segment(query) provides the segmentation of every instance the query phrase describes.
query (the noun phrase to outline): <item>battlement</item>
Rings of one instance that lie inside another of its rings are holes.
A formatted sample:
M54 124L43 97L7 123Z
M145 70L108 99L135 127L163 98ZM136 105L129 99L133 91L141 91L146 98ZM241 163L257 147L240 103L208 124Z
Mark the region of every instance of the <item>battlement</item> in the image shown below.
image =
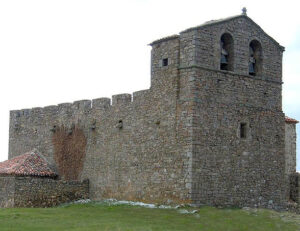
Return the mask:
M76 114L89 113L92 111L101 111L105 112L110 110L111 107L126 107L131 104L142 103L145 99L146 101L149 96L150 89L135 91L132 95L127 93L123 94L112 95L112 99L106 97L98 98L90 100L79 100L72 103L63 103L56 105L51 105L43 107L35 107L30 109L10 110L10 116L11 120L15 120L15 121L28 118L32 116L34 117L45 116L58 116L62 114Z
M120 94L116 95L113 95L112 98L112 105L114 106L118 105L122 105L126 104L131 103L131 94Z
M110 107L111 105L111 100L110 98L106 98L102 97L104 98L100 98L94 99L92 101L92 108L95 109L102 109L104 110Z

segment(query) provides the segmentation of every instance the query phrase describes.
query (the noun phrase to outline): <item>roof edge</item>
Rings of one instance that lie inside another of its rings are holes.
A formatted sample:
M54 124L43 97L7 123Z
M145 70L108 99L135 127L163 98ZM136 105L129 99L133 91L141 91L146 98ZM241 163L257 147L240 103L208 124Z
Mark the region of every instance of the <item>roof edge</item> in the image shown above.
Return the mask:
M273 38L269 35L255 22L249 17L247 15L241 14L242 15L237 15L222 19L208 21L200 25L193 27L187 29L180 32L179 34L186 33L194 30L211 26L221 24L225 22L231 21L238 18L244 18L248 20L253 24L262 32L279 47L282 52L285 51L285 47L281 45Z
M178 34L174 34L174 35L169 36L161 38L162 39L158 39L154 41L149 44L148 45L152 46L156 44L170 40L176 39L180 37L179 36Z
M291 118L287 116L285 116L285 122L289 124L296 124L300 122L295 119Z
M49 162L37 149L33 149L33 150L27 152L21 155L18 155L10 159L0 162L0 176L22 176L45 177L49 177L54 178L58 176L59 176L57 170L54 165Z
M200 28L204 28L212 25L217 25L225 22L230 21L237 18L241 17L245 17L249 18L249 17L242 15L236 15L234 16L233 16L222 19L213 20L207 21L197 26L191 27L184 30L179 33L180 34L189 32Z

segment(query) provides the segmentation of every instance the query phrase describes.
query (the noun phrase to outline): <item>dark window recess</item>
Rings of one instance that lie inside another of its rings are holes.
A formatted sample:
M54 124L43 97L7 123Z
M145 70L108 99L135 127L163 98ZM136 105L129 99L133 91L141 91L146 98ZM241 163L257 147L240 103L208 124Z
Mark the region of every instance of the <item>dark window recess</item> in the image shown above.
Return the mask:
M162 66L168 66L168 58L166 58L162 60Z
M246 138L247 136L247 124L245 123L241 123L240 126L240 138Z

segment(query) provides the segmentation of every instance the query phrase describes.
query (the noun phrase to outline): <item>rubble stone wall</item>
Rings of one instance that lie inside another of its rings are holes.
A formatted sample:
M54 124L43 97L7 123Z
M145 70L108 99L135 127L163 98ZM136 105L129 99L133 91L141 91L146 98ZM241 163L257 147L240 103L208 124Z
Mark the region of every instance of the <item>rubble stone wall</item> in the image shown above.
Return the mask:
M82 199L89 199L89 184L88 180L82 182L74 181L64 181L47 178L25 177L15 177L14 207L50 207L55 206L60 204L74 201Z
M0 208L9 208L14 206L14 198L15 184L14 177L2 177L1 175L0 180Z
M50 178L42 177L32 177L0 176L0 208L19 207L48 207L55 206L60 204L74 201L82 199L89 199L89 182L90 181L86 180L82 182L74 181L66 181L58 180Z

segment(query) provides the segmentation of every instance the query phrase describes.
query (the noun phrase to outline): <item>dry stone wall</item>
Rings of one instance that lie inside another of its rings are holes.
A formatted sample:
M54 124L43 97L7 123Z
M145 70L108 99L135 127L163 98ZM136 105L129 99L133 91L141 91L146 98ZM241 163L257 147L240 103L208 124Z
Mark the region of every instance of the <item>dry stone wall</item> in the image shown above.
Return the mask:
M21 207L50 207L65 203L83 199L89 198L89 182L90 181L86 180L82 182L74 181L66 181L58 180L50 178L42 177L30 177L2 176L0 179L0 208Z
M47 178L24 177L15 177L14 203L14 207L50 207L82 199L89 199L89 184L88 179L82 182L74 181L64 181Z
M15 184L14 177L0 177L0 208L13 207L14 205L14 196Z

